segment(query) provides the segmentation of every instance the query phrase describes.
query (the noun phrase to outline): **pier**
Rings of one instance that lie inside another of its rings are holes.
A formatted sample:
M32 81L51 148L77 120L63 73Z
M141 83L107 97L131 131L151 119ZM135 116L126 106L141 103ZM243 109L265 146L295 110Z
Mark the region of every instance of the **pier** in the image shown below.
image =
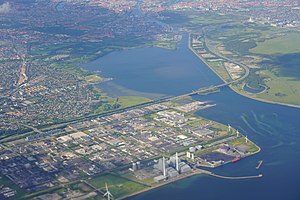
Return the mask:
M258 163L258 165L256 167L257 170L260 168L263 162L263 160L260 160Z
M219 175L214 173L206 170L200 170L199 168L200 173L206 174L212 176L219 178L232 180L236 180L249 179L260 178L264 176L261 174L256 175L244 176L232 176L234 177Z
M219 178L232 180L236 180L251 179L260 178L264 176L261 174L257 175L243 176L236 176L232 177L226 176L218 175L209 171L200 169L196 169L191 172L191 173L183 175L181 175L175 178L165 181L154 186L148 187L150 188L145 188L144 190L133 193L120 198L117 198L117 200L124 200L128 199L128 198L142 193L156 188L160 187L164 185L168 185L169 184L195 175L199 175L204 174L212 176Z

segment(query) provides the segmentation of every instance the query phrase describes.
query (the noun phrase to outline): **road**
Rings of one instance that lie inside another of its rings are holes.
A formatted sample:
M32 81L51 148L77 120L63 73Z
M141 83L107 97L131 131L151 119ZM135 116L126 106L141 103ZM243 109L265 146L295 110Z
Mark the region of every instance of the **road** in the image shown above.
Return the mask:
M213 51L207 47L206 42L206 33L204 27L203 30L203 36L204 40L203 42L204 48L208 50L210 52L223 59L227 61L235 64L240 66L244 68L245 72L245 74L241 77L237 79L230 82L230 84L239 82L243 80L247 77L248 77L248 76L250 72L249 68L245 65L241 63L237 62L222 55L214 51Z

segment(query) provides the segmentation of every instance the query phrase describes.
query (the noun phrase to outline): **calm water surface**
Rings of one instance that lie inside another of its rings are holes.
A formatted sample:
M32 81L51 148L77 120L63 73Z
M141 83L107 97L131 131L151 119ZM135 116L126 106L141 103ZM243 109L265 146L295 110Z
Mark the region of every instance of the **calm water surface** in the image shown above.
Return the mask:
M112 53L93 62L83 65L87 69L93 71L101 71L101 74L105 77L110 77L114 79L112 82L105 83L100 86L104 91L110 94L121 95L134 95L133 91L147 93L151 93L167 95L177 95L189 92L192 90L222 82L203 62L188 49L188 36L186 33L181 41L176 50L170 50L159 48L150 47L131 49ZM121 92L118 86L125 88Z
M293 108L259 102L240 96L228 88L223 88L221 92L204 96L194 96L198 101L210 100L218 105L196 113L201 116L226 124L230 124L239 130L262 148L260 153L242 160L236 163L226 165L214 170L215 173L232 176L263 174L263 178L243 180L227 180L206 176L195 176L142 194L130 199L139 200L170 199L176 200L199 199L251 200L255 199L288 200L300 200L300 109ZM188 92L196 88L222 83L219 78L187 48L187 35L183 40L176 51L154 48L141 48L112 53L87 65L87 69L94 71L100 70L104 76L114 78L113 84L128 89L121 94L131 95L133 91L147 94L154 93L168 95L176 95ZM101 86L109 93L119 93L108 85ZM265 160L259 170L255 170L258 160Z

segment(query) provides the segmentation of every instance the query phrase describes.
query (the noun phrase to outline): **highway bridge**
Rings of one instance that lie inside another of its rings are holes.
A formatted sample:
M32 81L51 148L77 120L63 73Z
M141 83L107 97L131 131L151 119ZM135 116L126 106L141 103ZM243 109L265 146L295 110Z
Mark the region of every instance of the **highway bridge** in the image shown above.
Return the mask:
M213 85L208 87L201 88L197 90L193 90L192 92L184 94L179 96L174 97L172 98L177 98L181 97L194 95L208 91L212 91L216 89L220 89L220 88L228 86L235 83L239 82L248 76L248 75L245 74L244 76L239 78L240 79L233 80L229 82L225 82L221 84L217 85ZM170 97L169 101L171 99Z

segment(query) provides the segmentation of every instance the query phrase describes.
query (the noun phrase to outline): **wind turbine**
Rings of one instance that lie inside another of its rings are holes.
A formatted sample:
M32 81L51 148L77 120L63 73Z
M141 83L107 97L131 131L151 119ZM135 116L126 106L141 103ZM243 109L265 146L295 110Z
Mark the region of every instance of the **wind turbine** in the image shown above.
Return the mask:
M246 143L248 143L248 136L245 137Z
M109 200L113 199L113 195L109 192L108 188L107 183L105 183L106 187L106 192L103 196L104 198L106 195L108 200Z
M236 137L238 137L239 133L238 129L236 132Z
M232 131L231 130L231 127L229 123L228 125L228 132Z

